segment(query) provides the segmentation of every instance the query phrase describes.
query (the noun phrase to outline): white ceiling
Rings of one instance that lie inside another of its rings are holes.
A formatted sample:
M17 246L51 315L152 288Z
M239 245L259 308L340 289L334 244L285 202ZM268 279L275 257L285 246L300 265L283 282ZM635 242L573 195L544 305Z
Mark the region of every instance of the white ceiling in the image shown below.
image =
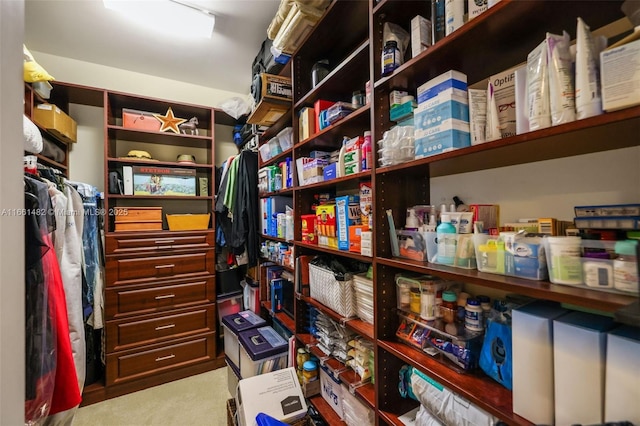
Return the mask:
M30 50L128 70L238 93L249 93L251 82L251 65L266 35L266 31L277 10L280 0L192 0L187 2L213 12L217 16L212 39L185 40L138 28L115 12L104 8L101 0L25 0L25 43ZM155 0L144 0L152 7Z

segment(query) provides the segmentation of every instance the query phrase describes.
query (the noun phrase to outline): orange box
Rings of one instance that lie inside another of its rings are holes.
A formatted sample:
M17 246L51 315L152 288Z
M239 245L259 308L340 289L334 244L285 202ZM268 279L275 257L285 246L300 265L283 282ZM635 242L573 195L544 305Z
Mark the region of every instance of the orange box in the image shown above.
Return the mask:
M151 112L141 111L130 109L123 109L122 116L123 114L123 127L140 130L154 131L159 132L162 124Z
M353 225L349 227L349 251L357 253L361 253L361 233L369 230L369 225Z
M302 227L302 242L313 244L317 244L318 242L316 235L316 214L308 214L306 215L301 215Z

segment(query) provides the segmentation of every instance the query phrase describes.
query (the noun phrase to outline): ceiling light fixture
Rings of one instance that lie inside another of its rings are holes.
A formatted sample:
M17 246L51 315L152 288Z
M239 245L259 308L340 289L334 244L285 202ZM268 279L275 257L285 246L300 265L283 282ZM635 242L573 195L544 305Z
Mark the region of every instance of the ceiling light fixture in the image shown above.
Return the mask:
M215 16L209 11L175 0L138 1L118 0L103 0L105 8L119 12L143 26L176 36L210 38L215 24Z

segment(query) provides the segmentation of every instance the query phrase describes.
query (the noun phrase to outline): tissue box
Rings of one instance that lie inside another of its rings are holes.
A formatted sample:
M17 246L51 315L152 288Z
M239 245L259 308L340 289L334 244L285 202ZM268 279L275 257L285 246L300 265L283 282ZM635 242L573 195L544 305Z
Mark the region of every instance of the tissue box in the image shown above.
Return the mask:
M450 89L456 89L466 91L467 89L467 76L460 72L451 70L432 79L418 87L417 92L417 99L419 104L428 100L436 96L443 91Z
M420 138L416 138L415 143L415 158L417 159L471 146L470 132L452 129L436 133Z

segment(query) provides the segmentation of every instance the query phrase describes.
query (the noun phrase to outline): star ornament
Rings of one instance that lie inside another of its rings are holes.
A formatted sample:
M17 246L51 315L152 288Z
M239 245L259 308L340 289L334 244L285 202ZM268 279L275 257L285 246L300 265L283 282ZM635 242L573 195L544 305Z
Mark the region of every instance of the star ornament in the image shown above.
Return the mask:
M168 130L172 131L177 134L181 133L178 126L183 123L187 121L186 119L176 118L173 113L173 112L170 106L169 108L164 116L159 114L154 114L154 117L158 119L161 123L161 127L159 131L164 132Z

